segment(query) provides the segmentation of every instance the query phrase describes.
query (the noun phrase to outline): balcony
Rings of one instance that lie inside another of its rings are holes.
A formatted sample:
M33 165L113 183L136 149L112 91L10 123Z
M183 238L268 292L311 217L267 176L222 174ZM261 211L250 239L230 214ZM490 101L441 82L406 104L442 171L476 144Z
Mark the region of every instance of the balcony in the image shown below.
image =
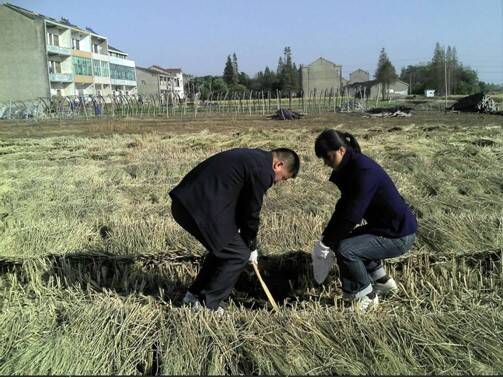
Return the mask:
M111 78L110 82L111 82L112 85L117 85L132 86L136 87L138 82L130 80L117 79Z
M73 74L69 73L50 73L49 76L50 81L53 82L72 82L73 80Z
M119 58L112 56L109 57L109 62L112 64L116 64L118 65L130 67L134 68L135 66L135 62L132 60Z
M47 52L51 54L60 55L70 56L71 54L71 50L72 49L63 47L51 45L48 44L47 47Z

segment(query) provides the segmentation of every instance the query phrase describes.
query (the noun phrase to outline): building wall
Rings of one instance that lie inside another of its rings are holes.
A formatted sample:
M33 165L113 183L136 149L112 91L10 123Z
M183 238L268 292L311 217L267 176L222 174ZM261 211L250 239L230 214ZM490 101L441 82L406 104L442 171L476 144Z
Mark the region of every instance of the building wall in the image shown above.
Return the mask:
M404 96L408 95L408 93L409 85L401 80L396 80L390 87L390 95L394 96Z
M159 95L159 90L158 75L153 73L136 68L136 77L138 92L138 94L145 96L152 95Z
M391 83L387 91L388 95L393 98L407 96L408 92L408 84L398 80L392 83ZM376 84L371 87L371 92L370 97L374 98L377 96L382 97L382 91L381 84Z
M369 80L369 74L366 72L362 70L356 70L350 74L349 84L360 82L370 81Z
M333 90L337 92L341 89L341 66L333 64L323 59L319 59L307 66L302 66L302 87L306 97L315 90L318 95L321 92Z
M183 74L182 71L178 73L174 74L170 81L168 78L168 90L173 90L182 100L185 96L184 91Z
M50 95L45 38L44 22L26 17L0 4L0 23L2 30L0 34L0 102L5 101L27 100Z

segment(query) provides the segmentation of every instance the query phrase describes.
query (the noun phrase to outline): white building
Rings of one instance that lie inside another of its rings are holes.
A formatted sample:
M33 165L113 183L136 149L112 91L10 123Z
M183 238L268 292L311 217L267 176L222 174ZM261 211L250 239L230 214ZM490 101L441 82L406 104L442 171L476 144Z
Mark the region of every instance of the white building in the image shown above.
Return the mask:
M108 48L109 52L110 72L110 78L113 94L124 94L126 95L137 94L137 87L135 67L135 62L128 59L128 54L120 50L109 45Z
M129 59L126 53L110 46L107 37L97 33L89 28L82 28L74 25L64 18L58 20L7 3L0 6L0 24L2 28L0 35L0 88L0 100L19 100L53 96L69 96L124 94L136 94L135 62Z
M161 93L168 92L172 92L176 95L181 99L185 98L184 88L183 73L180 68L164 68L154 65L148 68L161 74L160 79L165 80L160 82L160 89Z

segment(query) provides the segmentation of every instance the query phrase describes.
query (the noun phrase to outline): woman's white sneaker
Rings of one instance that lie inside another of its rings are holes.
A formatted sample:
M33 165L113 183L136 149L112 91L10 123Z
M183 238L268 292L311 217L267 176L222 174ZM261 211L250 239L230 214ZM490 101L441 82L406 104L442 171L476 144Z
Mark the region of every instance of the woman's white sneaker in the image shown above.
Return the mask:
M390 277L385 283L382 283L376 282L373 284L373 288L377 295L384 296L398 291L398 286L394 279Z
M356 313L362 314L366 313L371 310L375 309L378 305L379 302L377 294L373 297L375 298L371 298L367 296L364 296L360 298L356 299L352 302L352 310Z

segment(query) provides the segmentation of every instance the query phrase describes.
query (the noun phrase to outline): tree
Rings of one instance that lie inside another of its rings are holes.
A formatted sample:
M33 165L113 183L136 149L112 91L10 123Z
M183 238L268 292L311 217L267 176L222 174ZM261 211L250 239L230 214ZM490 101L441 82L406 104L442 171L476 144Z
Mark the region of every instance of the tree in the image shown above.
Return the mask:
M211 90L216 93L217 92L226 92L228 89L227 83L225 81L222 77L213 77L212 84L211 82L212 87Z
M379 56L378 65L376 70L375 77L378 82L382 84L382 97L385 98L387 93L388 93L389 87L398 77L396 73L395 68L390 61L386 53L384 48L382 48Z
M248 88L254 91L260 91L262 90L263 76L264 75L262 71L259 71L254 77L249 79L249 84Z
M457 83L458 79L456 73L458 70L459 66L457 58L457 53L455 47L448 46L446 54L446 58L447 90L447 94L452 94L456 93L457 89Z
M268 66L266 66L264 72L262 80L262 89L265 91L271 91L273 86L273 84L276 80L274 71L271 71Z
M250 78L245 72L241 72L238 76L238 80L239 84L243 85L245 88L249 88L251 83L251 79Z
M412 65L402 69L400 77L403 81L409 82L411 93L418 94L423 94L425 89L436 89L438 95L443 95L447 89L447 94L470 94L481 90L486 87L486 83L479 82L477 73L469 67L464 67L458 60L456 48L453 46L448 46L446 51L437 41L431 62ZM447 78L447 88L445 84Z
M434 89L436 89L438 94L445 95L445 73L446 55L443 47L437 41L434 51L432 59L433 72L432 73L434 85Z
M228 55L226 64L225 66L223 75L223 79L227 85L232 85L237 83L236 77L233 65L231 59L230 55Z
M237 58L236 53L233 53L232 58L232 64L234 72L235 77L237 78L239 75L238 65L238 61Z
M292 66L291 47L285 47L284 50L283 63L282 71L278 72L280 80L282 90L289 91L293 89L294 84L293 65Z
M467 94L479 92L480 90L479 82L477 73L472 69L468 67L463 67L461 66L457 68L455 74L458 79L458 90L460 93Z

